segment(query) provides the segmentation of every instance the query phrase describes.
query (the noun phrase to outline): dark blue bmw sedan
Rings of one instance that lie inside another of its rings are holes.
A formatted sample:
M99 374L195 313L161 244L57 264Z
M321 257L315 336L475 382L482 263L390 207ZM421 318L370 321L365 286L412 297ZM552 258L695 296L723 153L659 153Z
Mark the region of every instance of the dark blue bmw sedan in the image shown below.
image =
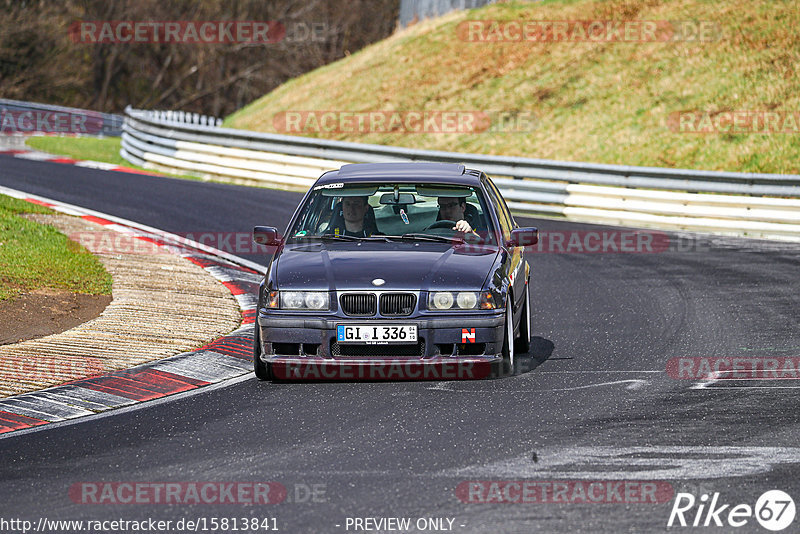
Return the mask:
M291 219L284 237L273 227L255 227L254 241L277 248L259 290L254 342L254 368L258 379L316 380L428 380L481 378L514 372L515 352L530 350L531 305L528 284L531 270L523 255L525 246L537 244L537 228L518 228L496 186L485 173L455 164L423 163L349 164L322 175L306 194Z

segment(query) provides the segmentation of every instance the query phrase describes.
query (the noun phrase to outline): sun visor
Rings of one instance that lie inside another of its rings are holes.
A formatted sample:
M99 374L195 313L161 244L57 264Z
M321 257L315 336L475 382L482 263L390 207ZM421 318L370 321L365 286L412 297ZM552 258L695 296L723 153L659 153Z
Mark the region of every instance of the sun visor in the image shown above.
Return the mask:
M320 194L324 196L343 197L352 197L373 196L377 191L379 186L373 185L344 186L342 183L337 183L333 184L327 184L327 186L321 189ZM332 187L330 186L338 186L339 187Z
M418 184L416 187L416 193L423 196L446 197L466 198L472 196L472 191L470 188L460 187L453 187L433 185L426 185Z

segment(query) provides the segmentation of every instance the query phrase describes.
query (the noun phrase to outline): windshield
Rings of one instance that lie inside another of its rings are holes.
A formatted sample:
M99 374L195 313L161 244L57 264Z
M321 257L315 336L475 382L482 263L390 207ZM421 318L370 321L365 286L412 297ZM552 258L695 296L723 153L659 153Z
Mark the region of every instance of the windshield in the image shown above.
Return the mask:
M409 183L353 184L335 183L317 187L306 200L299 217L287 235L290 240L307 239L343 240L362 239L392 240L397 239L437 241L449 242L456 238L474 242L492 243L495 239L487 217L486 203L480 190L474 187Z

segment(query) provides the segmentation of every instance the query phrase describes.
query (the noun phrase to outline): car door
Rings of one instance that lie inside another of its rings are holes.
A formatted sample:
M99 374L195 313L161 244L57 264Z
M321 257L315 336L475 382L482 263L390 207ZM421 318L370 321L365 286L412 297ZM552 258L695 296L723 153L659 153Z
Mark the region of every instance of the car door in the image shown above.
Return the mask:
M520 309L524 301L525 293L525 281L527 270L524 259L524 247L508 247L504 244L510 239L511 231L518 226L515 222L501 194L490 178L486 177L485 184L491 201L495 208L502 235L503 247L507 252L507 274L514 298L513 305L515 313Z

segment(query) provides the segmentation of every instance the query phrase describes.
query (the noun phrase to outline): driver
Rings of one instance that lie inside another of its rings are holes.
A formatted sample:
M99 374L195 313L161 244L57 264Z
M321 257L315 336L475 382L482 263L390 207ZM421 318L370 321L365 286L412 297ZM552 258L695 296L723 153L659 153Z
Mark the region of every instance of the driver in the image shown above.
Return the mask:
M451 229L465 233L476 233L475 228L478 224L474 220L470 222L472 213L467 213L467 205L465 197L438 197L440 220L449 220L456 221L455 226Z

